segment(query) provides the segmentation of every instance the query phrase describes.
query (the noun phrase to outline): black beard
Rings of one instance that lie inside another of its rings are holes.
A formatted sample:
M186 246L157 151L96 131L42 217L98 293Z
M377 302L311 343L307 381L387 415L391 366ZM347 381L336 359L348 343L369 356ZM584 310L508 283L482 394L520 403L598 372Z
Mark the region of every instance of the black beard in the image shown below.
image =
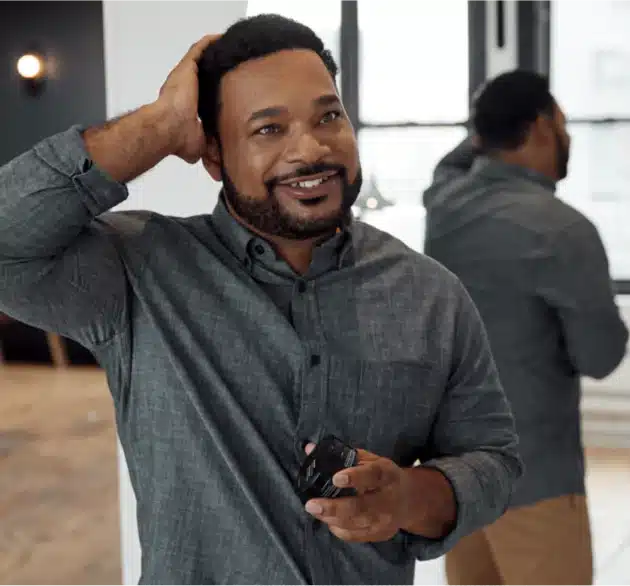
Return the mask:
M568 173L568 166L570 155L569 148L565 145L563 143L559 133L556 131L556 144L557 166L557 170L558 180L565 179Z
M273 192L273 183L267 185L268 197L262 200L239 193L224 167L222 166L223 193L234 212L245 222L262 234L296 240L302 240L322 237L333 232L345 222L349 216L351 208L359 196L362 184L362 173L359 167L355 181L349 184L345 171L341 173L343 185L342 202L337 214L328 217L311 220L298 219L287 213L280 205ZM302 173L308 175L311 171Z

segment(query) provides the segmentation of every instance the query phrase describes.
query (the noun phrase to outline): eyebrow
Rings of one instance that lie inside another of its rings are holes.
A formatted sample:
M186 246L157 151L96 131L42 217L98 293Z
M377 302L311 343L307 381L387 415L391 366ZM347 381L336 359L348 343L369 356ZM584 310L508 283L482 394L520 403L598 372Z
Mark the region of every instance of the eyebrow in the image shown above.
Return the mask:
M253 122L257 120L279 116L287 111L287 109L282 107L269 107L256 111L249 117L249 122Z
M339 97L335 94L328 94L319 97L313 101L315 105L323 106L327 106L331 105L340 104Z
M254 112L250 115L248 122L253 122L257 120L279 116L287 112L287 108L279 106L271 106ZM335 94L325 94L313 100L313 104L317 106L326 106L340 103L339 97Z

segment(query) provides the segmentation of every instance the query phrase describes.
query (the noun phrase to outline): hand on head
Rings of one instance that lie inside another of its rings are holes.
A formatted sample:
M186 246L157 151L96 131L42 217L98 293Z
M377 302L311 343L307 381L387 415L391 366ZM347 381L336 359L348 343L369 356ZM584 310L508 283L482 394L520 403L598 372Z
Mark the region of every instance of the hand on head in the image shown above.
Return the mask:
M169 126L172 130L173 154L192 164L197 162L201 157L206 147L206 139L201 122L198 117L198 101L199 97L198 82L198 62L206 48L211 44L217 41L220 35L206 35L191 46L189 50L171 72L160 89L158 101L165 107L165 111L172 117L172 122Z

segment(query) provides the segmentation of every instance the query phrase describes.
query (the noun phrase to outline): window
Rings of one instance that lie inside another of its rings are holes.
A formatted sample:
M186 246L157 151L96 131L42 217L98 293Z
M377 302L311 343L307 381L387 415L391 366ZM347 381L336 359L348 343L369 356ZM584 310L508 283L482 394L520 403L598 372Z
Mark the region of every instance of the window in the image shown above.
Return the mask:
M354 212L363 220L398 237L411 247L419 251L423 249L425 212L422 202L423 190L429 186L436 162L466 136L464 124L468 116L469 88L468 23L468 3L424 2L406 2L394 0L387 3L373 2L358 2L354 11L345 10L356 22L342 22L342 36L348 30L358 31L353 43L343 43L344 49L355 52L358 71L354 78L346 81L357 85L351 91L357 98L357 112L353 113L358 135L365 184Z
M376 2L358 2L359 54L359 118L364 124L414 122L419 123L460 122L468 117L468 12L466 3L430 2L411 2L394 0L386 3Z
M296 0L248 0L246 16L253 16L268 13L275 13L295 20L310 27L321 38L325 45L332 53L338 65L340 60L340 52L341 0L300 1Z
M439 159L464 138L466 132L463 126L428 127L411 126L398 128L376 128L364 127L359 132L359 145L364 176L364 185L355 214L376 227L394 235L415 250L422 251L424 244L425 211L422 202L423 191L430 185L433 171Z
M552 91L566 114L572 139L571 158L568 177L558 185L558 195L585 214L597 225L609 255L612 275L616 281L630 281L630 231L624 228L624 218L630 217L630 169L627 162L626 146L630 144L630 8L630 2L591 0L572 3L554 2L552 6L551 31L551 75Z

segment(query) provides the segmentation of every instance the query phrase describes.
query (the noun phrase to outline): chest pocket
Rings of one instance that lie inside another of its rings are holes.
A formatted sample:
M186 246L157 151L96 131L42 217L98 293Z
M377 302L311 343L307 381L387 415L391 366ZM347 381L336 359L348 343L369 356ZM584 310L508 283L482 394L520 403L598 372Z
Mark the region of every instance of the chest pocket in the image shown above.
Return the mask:
M393 460L400 465L409 466L418 458L425 448L444 387L438 369L421 363L386 361L372 361L346 357L332 356L330 360L330 372L326 414L327 432L335 434L347 442Z

